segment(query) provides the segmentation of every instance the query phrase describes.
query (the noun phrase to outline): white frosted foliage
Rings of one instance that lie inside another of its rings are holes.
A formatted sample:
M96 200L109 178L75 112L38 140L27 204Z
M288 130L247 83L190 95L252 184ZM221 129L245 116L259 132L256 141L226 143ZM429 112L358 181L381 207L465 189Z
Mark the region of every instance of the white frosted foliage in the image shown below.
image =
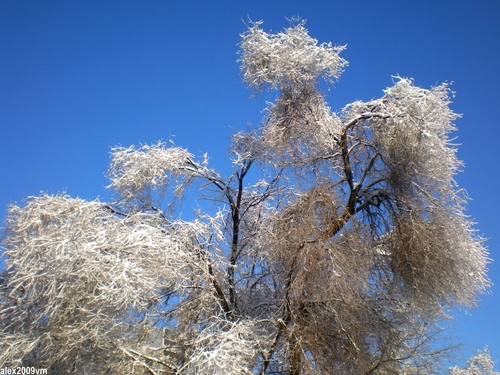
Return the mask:
M275 100L267 105L262 123L235 133L231 139L229 167L224 174L211 167L209 154L196 158L185 149L161 142L150 145L113 148L108 174L115 199L110 203L43 194L9 208L2 245L7 270L0 276L0 368L20 366L48 367L55 373L94 373L152 375L225 374L343 375L430 374L439 369L447 347L440 345L442 324L455 309L474 307L491 284L487 276L488 253L471 219L465 213L467 197L454 180L462 165L451 140L458 115L450 108L453 95L447 83L422 89L411 78L393 77L393 84L369 102L357 101L338 111L332 110L320 88L338 78L348 63L338 55L344 48L310 38L304 22L293 23L289 28L275 34L266 33L257 21L241 36L240 53L242 79L256 90L276 90ZM469 361L469 368L452 367L450 375L496 374L489 354L483 351Z
M242 37L240 45L241 51L241 69L244 81L251 86L258 88L268 85L273 88L290 84L297 85L314 85L319 76L326 79L338 79L347 63L339 54L346 47L337 47L329 43L318 44L317 40L309 36L303 22L288 28L276 34L269 34L263 31L260 27L261 22L255 22Z
M154 145L144 145L139 148L132 146L128 148L116 147L112 150L112 162L109 168L108 176L111 181L110 187L114 188L121 194L121 198L125 201L136 199L141 196L148 187L161 191L166 186L169 181L167 177L178 177L192 156L188 151L179 147L167 147L165 143L160 142Z

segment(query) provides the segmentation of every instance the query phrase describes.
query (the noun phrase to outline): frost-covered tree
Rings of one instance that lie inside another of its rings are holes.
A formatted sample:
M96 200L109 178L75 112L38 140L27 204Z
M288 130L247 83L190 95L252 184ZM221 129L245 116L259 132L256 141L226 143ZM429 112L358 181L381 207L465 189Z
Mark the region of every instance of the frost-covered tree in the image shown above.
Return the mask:
M267 90L278 92L261 125L234 134L230 149L233 171L226 177L211 167L206 156L197 158L185 149L160 143L138 147L114 148L108 174L116 199L110 203L77 199L64 195L31 197L22 205L12 205L8 212L3 247L6 266L0 292L0 367L21 364L52 368L57 373L242 374L422 374L431 372L440 352L433 340L450 308L475 306L476 296L490 286L486 275L487 253L464 213L466 198L453 179L461 164L449 139L457 116L449 107L451 92L446 83L429 89L417 87L411 79L397 77L379 99L354 102L334 113L319 88L321 80L331 83L339 77L347 63L339 54L345 49L312 39L301 21L274 35L263 31L260 23L253 23L242 36L240 47L241 72L245 82L257 92ZM196 193L209 204L198 204L193 220L181 220L180 209Z
M479 351L471 358L466 363L470 366L467 368L461 368L457 366L450 368L449 374L452 375L500 375L500 373L493 369L495 364L492 360L490 355L487 349L483 350L484 351Z

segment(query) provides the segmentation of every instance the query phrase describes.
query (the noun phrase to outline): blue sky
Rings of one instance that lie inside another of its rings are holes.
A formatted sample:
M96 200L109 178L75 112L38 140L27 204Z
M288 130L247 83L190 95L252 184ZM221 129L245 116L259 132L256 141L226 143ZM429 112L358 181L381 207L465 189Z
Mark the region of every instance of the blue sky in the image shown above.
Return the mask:
M232 132L262 119L266 95L251 100L252 92L242 84L236 55L239 34L245 31L244 19L263 20L266 31L279 31L289 24L284 17L300 16L305 19L311 35L320 41L349 46L342 56L351 63L327 96L331 107L336 110L357 99L366 100L381 96L383 89L391 85L391 75L413 77L418 86L429 87L448 80L456 94L452 108L464 116L456 122L458 129L459 156L467 165L457 180L473 199L469 204L467 213L477 222L477 229L486 239L493 260L489 274L494 284L490 295L483 296L479 308L459 318L453 333L471 349L478 349L488 345L493 358L500 361L500 225L499 127L496 123L500 82L498 67L500 56L500 2L491 0L349 1L186 1L2 0L0 6L0 215L2 222L7 205L43 191L53 193L65 191L72 196L107 199L105 172L108 164L110 147L170 140L198 155L208 152L213 165L224 171L230 168L226 152Z

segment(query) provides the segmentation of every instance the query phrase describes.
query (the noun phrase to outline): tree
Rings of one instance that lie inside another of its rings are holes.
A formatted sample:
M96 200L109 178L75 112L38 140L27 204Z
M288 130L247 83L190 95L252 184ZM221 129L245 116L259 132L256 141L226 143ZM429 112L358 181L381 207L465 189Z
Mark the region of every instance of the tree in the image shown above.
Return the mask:
M490 286L486 275L487 253L464 213L466 198L453 179L461 165L449 137L458 116L449 107L452 93L446 83L429 89L417 87L411 79L397 77L380 99L352 103L333 113L320 90L320 79L330 83L338 79L347 63L339 54L345 49L311 39L302 21L274 35L264 32L257 21L241 36L240 59L243 80L257 92L276 89L278 94L261 125L233 135L230 151L233 171L227 178L209 166L208 157L196 158L185 149L160 143L138 147L114 147L108 175L116 195L114 202L86 201L62 195L30 197L23 206L13 205L8 210L3 248L6 264L0 299L0 366L21 364L51 367L57 372L180 374L375 374L430 373L438 361L440 351L433 340L450 308L475 306L476 296ZM197 190L209 204L200 205L193 220L180 219L181 196L192 196Z
M483 350L484 351L479 351L471 358L466 363L470 366L466 369L456 366L450 369L450 375L499 375L499 373L493 369L494 364L489 353L487 349Z

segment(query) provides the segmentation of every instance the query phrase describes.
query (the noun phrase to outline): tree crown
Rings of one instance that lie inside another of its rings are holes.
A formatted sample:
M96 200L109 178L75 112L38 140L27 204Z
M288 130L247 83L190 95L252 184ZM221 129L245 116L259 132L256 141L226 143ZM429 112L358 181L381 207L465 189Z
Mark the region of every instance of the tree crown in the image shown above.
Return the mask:
M277 100L269 105L263 122L257 127L234 134L230 151L234 172L226 178L210 166L207 157L197 158L185 149L161 144L113 148L108 177L117 197L110 203L77 199L63 195L30 197L23 206L10 206L3 246L7 266L0 293L0 365L45 365L61 372L89 371L94 372L169 374L319 374L323 373L360 374L430 373L436 365L440 351L432 344L440 322L454 306L474 306L477 294L486 291L490 284L486 275L487 253L464 210L466 199L453 178L461 166L450 138L457 115L450 108L452 93L446 83L429 89L417 87L412 79L397 77L378 100L356 101L333 113L319 88L318 79L337 80L347 63L339 54L345 49L311 38L302 21L276 34L265 33L257 21L242 36L239 53L243 80L256 90L278 90ZM178 196L192 184L200 188L200 198L214 203L198 209L194 220L184 221L166 198Z

